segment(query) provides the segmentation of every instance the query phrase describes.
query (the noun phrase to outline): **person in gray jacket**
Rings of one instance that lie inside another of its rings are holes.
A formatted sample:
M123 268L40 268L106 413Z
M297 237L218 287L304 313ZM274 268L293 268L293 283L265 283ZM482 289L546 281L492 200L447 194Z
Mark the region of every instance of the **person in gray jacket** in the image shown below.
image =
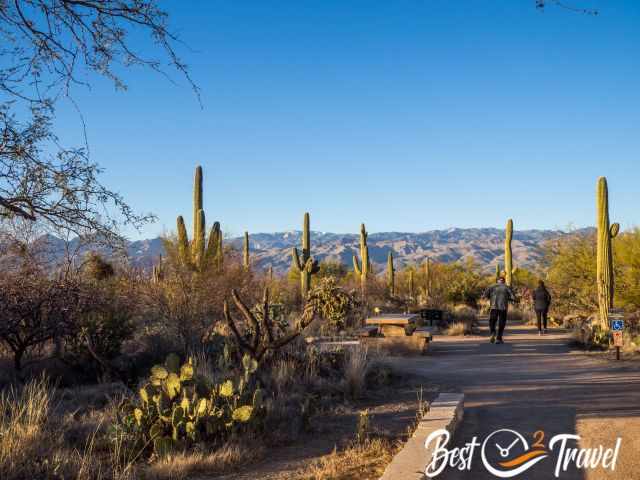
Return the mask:
M515 302L515 297L511 288L505 284L505 277L500 277L495 285L488 288L484 293L483 297L490 300L490 331L491 333L490 342L500 344L504 343L503 338L503 334L505 329L507 318L508 304ZM496 323L497 325L497 339L496 336Z
M547 333L547 326L548 312L551 302L551 296L545 286L544 282L540 280L536 289L532 294L532 298L537 318L537 323L539 334Z

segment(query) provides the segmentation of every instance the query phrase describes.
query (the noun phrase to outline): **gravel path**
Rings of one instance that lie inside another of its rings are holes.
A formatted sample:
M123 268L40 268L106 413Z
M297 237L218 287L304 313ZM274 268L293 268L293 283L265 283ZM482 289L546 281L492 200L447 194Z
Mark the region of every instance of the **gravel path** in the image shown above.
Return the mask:
M616 479L625 480L640 479L640 361L614 361L570 349L567 333L556 331L540 337L531 326L508 325L504 345L495 345L488 342L488 329L484 321L479 335L464 337L437 337L428 356L417 358L397 358L392 360L396 367L421 376L441 386L441 391L461 391L465 393L465 418L450 446L463 446L475 436L482 442L486 436L498 429L507 428L519 431L531 446L534 432L541 430L545 431L544 446L549 449L549 439L557 434L578 434L580 442L568 441L567 446L584 448L597 446L614 447L618 436L622 441L615 470L569 468L557 477L563 479ZM513 479L554 479L559 445L555 445L549 456ZM471 469L463 471L449 468L436 478L445 480L470 479L496 479L483 467L478 448ZM489 460L499 460L493 440L487 449ZM516 444L508 459L524 453L524 447ZM514 437L505 432L501 440L508 445Z

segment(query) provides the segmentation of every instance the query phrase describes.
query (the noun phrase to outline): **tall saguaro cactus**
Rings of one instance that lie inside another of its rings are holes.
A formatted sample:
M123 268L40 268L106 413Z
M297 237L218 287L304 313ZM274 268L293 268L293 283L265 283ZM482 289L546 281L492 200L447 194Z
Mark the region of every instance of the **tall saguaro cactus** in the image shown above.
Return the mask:
M310 218L309 213L305 213L303 223L302 248L302 256L299 255L297 248L293 247L292 252L292 267L300 274L301 292L303 299L306 299L310 288L312 275L319 271L319 266L317 261L311 256L310 241Z
M432 279L431 262L431 258L427 257L425 264L425 296L427 300L429 300L432 292Z
M180 261L185 265L189 266L201 271L212 263L218 268L222 269L222 235L219 222L215 222L210 232L208 242L205 234L206 230L205 215L203 208L203 179L202 166L197 166L195 172L193 194L193 238L190 243L183 216L177 216L177 244Z
M387 284L389 295L393 296L395 293L395 271L393 261L393 253L390 251L388 254L386 275L387 277Z
M413 302L414 298L414 290L415 286L414 281L414 271L412 268L408 273L408 282L409 296L411 301Z
M609 216L608 197L608 189L607 182L605 177L600 177L597 182L597 217L596 221L597 229L597 281L600 319L601 325L606 328L608 327L609 310L614 306L614 279L613 262L612 239L616 237L620 227L618 223L610 224Z
M249 239L249 235L247 231L244 232L243 253L243 265L244 268L247 273L250 269L250 254Z
M513 220L509 219L506 226L505 245L505 276L506 284L510 286L512 285L513 274L512 251L513 225Z
M370 264L368 247L367 242L368 234L366 231L365 224L363 223L360 230L360 264L356 255L353 256L353 264L356 275L360 277L362 293L366 292L367 277L370 269Z

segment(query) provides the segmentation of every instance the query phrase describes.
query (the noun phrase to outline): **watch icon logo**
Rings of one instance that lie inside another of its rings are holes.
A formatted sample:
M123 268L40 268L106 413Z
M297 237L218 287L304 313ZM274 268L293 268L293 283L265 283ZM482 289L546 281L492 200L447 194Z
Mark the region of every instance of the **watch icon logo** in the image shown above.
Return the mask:
M534 442L531 447L523 436L518 431L507 429L501 429L495 431L485 438L481 448L481 459L486 469L498 478L510 478L520 474L547 457L548 453L543 443L544 431L537 431L534 435Z

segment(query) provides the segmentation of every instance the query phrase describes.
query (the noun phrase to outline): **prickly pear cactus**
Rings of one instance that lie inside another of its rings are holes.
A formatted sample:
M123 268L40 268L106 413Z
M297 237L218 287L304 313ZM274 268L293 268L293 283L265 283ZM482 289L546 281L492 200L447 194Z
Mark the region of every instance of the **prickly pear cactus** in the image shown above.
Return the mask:
M258 364L246 355L242 361L242 374L235 378L229 378L218 384L195 373L195 366L192 359L182 364L177 356L173 354L168 356L163 364L152 367L148 383L141 387L136 398L122 405L117 428L141 449L151 448L155 455L161 456L176 450L187 448L197 442L204 440L217 441L225 438L237 429L255 426L264 411L262 390L254 385L253 374L258 370Z

